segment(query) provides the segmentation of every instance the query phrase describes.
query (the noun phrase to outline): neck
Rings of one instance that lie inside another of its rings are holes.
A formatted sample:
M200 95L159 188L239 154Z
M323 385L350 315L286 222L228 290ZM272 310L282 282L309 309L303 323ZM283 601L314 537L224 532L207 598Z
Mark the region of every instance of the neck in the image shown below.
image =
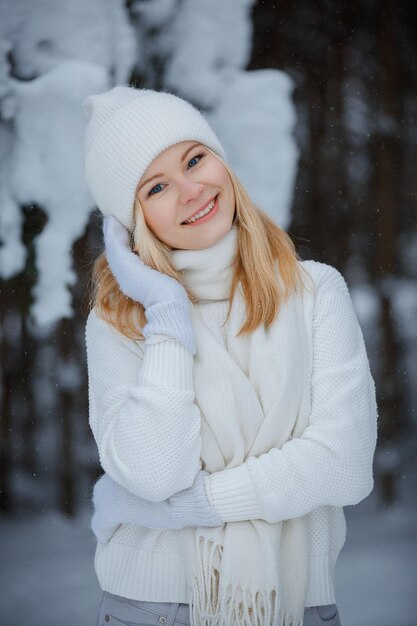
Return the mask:
M174 267L181 272L185 283L195 294L200 300L221 300L229 298L233 271L233 258L236 250L237 236L237 225L233 224L228 233L212 246L198 250L172 250L171 257Z

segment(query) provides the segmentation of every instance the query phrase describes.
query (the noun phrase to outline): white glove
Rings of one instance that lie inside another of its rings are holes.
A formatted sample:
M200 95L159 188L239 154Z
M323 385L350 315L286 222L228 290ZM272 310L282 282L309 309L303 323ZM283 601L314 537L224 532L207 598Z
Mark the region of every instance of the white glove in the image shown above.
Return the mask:
M192 486L181 491L171 496L167 501L171 507L171 511L174 522L181 525L178 527L197 526L217 526L225 524L218 514L216 509L210 502L208 498L205 486L205 477L210 473L201 469L197 475Z
M174 526L168 501L158 502L147 501L132 494L104 473L95 484L93 491L93 498L94 512L91 522L91 527L98 540L106 544L120 525L129 523L141 525L150 528L169 528Z
M143 333L146 338L152 334L159 334L174 338L192 352L193 356L196 351L195 340L190 311L191 304L185 288L175 279L146 265L137 254L131 249L129 232L114 216L106 216L103 221L103 230L106 255L111 270L122 292L127 296L143 305L148 323L143 327Z
M218 526L224 523L208 500L205 489L204 477L209 473L201 469L192 486L179 492L163 502L151 502L132 494L105 474L95 484L93 494L94 512L91 523L91 527L98 540L103 543L107 543L121 524L132 524L155 529L177 529L189 526Z

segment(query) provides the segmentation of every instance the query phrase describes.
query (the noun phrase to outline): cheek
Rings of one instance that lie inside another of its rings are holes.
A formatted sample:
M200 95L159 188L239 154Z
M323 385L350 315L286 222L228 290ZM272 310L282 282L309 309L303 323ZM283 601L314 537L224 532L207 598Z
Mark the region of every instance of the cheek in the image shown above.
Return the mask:
M173 215L172 207L167 202L163 202L162 199L159 201L152 202L152 206L143 207L146 224L157 234L164 231L168 227L172 225Z
M225 171L223 167L223 171L221 173L221 185L225 191L229 196L234 203L235 197L233 186L229 176L226 170Z
M227 171L221 164L217 162L213 173L216 176L218 184L220 185L227 191L231 194L233 194L233 187L229 176Z

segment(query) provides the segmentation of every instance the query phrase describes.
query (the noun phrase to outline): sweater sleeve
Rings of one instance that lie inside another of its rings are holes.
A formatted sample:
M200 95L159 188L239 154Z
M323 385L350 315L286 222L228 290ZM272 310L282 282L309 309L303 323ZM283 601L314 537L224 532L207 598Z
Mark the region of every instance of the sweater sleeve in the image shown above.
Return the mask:
M207 496L225 522L259 518L272 523L305 515L320 505L344 506L357 504L373 490L373 460L377 436L377 410L374 382L371 375L363 337L346 284L341 274L333 267L317 263L322 274L316 288L313 310L312 343L311 413L308 425L301 436L288 440L280 449L274 448L258 457L249 457L242 465L217 472L205 477Z
M139 349L139 344L117 332L111 325L98 317L93 308L87 320L85 332L87 352L89 406L89 421L98 449L101 465L108 475L130 492L147 500L156 502L165 500L175 493L192 485L201 466L200 454L201 450L200 413L195 401L193 385L193 354L173 339L153 341L151 336L144 344L144 350Z

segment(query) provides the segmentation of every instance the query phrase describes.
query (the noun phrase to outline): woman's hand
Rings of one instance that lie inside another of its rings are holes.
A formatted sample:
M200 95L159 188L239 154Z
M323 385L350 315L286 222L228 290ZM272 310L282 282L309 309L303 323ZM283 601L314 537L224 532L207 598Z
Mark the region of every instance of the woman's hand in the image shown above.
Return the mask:
M223 521L219 516L215 508L209 501L205 487L205 477L210 473L200 469L192 486L181 491L170 497L167 501L171 508L172 517L176 523L180 524L180 527L193 526L216 526L223 525Z
M94 512L91 523L91 527L98 540L103 543L107 543L121 524L132 524L155 529L177 529L189 526L216 526L223 525L223 521L219 517L207 498L204 483L204 476L209 473L201 469L192 486L175 494L163 502L151 502L132 494L105 474L95 483L93 495Z
M141 303L145 309L157 304L176 301L189 302L188 297L184 288L177 280L150 267L143 262L137 253L132 251L130 245L130 236L128 231L114 216L106 216L103 221L103 229L106 254L111 270L124 294L134 300Z
M143 305L148 323L142 328L145 338L152 334L159 334L166 335L175 339L195 354L195 340L190 313L190 302L185 288L175 279L146 265L135 252L131 251L129 231L113 216L105 216L103 223L103 228L106 256L111 270L122 292L128 297Z
M168 501L158 502L148 501L132 494L104 473L96 483L93 490L93 498L94 512L91 522L91 527L98 540L106 544L121 524L134 524L156 529L167 528L178 528L173 519Z

